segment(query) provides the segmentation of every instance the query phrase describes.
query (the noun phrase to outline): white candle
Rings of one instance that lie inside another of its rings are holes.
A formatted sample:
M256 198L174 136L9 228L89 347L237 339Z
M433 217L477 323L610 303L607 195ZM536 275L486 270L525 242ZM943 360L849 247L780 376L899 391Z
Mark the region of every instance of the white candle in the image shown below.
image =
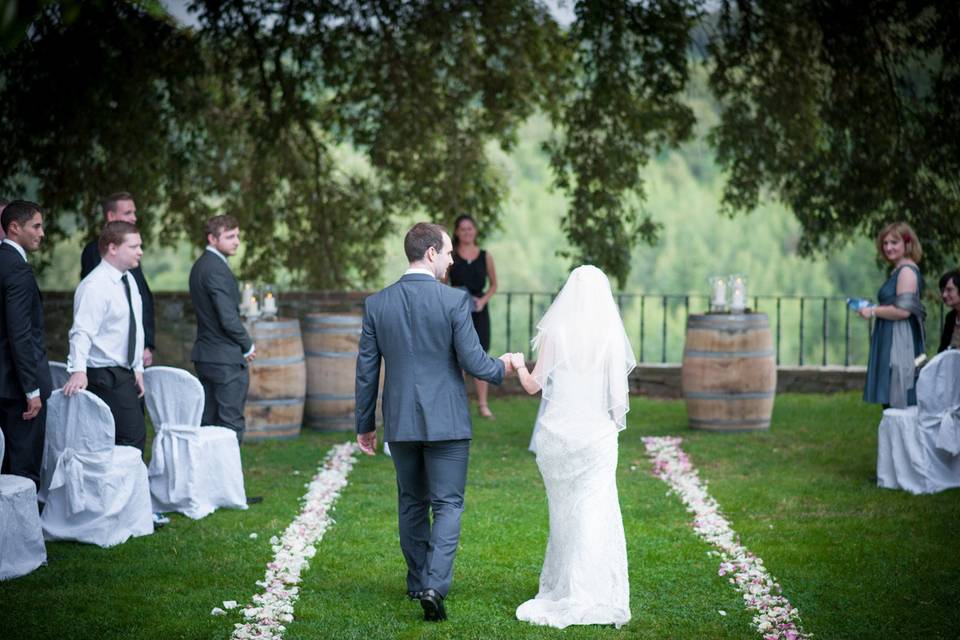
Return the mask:
M726 302L726 285L722 278L715 278L714 280L713 293L711 303L715 308L721 308L725 306Z
M248 309L248 315L255 316L259 314L259 309L257 301L255 297L251 296L249 300Z
M273 293L268 292L264 298L263 311L268 314L276 313L277 309L276 301L272 294Z

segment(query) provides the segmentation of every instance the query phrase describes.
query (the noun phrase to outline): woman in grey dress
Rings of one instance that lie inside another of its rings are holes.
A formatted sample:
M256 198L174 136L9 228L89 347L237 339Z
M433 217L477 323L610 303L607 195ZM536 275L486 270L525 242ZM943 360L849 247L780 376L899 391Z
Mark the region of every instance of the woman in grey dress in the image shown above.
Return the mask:
M876 241L878 252L894 269L878 292L878 304L858 311L863 318L875 320L869 356L864 398L866 402L879 403L886 407L902 408L916 403L914 384L915 361L925 350L923 325L926 314L920 301L923 290L923 278L917 265L923 254L917 235L906 223L898 222L886 226L878 235Z

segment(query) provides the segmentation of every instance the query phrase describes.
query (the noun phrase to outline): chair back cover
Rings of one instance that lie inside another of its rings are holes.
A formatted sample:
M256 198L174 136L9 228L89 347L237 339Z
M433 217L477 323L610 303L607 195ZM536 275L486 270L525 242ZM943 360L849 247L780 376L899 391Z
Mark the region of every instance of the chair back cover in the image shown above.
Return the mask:
M52 454L58 455L68 448L83 453L112 452L115 442L115 427L112 414L108 406L97 396L83 389L71 397L64 396L62 390L55 390L48 401L48 407L46 433L46 443Z
M171 367L155 366L147 368L144 372L144 381L147 409L156 430L160 430L164 426L201 426L204 404L204 393L200 381L186 370Z
M71 514L86 508L87 499L83 491L83 468L107 469L112 459L115 443L115 428L113 416L108 406L99 397L85 390L79 391L74 395L67 398L59 388L49 397L46 424L46 433L41 482L40 499L46 503L50 491L69 483L68 496Z
M67 366L65 363L57 361L49 361L49 366L52 384L53 389L61 389L67 382L69 380L70 374L67 370Z
M937 430L936 446L954 455L960 454L960 350L947 350L937 355L921 370L917 385L918 416L921 428Z

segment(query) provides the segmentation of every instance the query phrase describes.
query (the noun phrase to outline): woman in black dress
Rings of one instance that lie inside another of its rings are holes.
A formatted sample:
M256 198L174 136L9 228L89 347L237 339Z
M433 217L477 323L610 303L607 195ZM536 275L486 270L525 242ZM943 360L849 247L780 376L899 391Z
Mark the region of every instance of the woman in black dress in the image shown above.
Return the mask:
M477 225L470 215L461 215L455 221L453 239L454 250L453 255L454 261L449 273L449 281L452 286L465 288L474 299L474 308L472 317L482 348L489 352L490 342L490 324L488 302L497 290L497 283L494 262L489 252L481 249L477 244ZM495 418L488 406L488 383L481 380L475 380L479 415L491 419ZM488 280L490 285L484 291Z

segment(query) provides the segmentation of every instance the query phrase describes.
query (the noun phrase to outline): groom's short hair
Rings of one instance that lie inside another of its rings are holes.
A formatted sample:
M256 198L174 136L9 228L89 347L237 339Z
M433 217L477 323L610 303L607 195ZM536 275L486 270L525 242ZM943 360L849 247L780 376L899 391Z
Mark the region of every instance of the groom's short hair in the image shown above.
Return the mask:
M422 222L414 225L407 233L404 240L404 250L409 262L421 261L429 248L433 247L439 254L443 248L443 236L445 229L437 224Z

